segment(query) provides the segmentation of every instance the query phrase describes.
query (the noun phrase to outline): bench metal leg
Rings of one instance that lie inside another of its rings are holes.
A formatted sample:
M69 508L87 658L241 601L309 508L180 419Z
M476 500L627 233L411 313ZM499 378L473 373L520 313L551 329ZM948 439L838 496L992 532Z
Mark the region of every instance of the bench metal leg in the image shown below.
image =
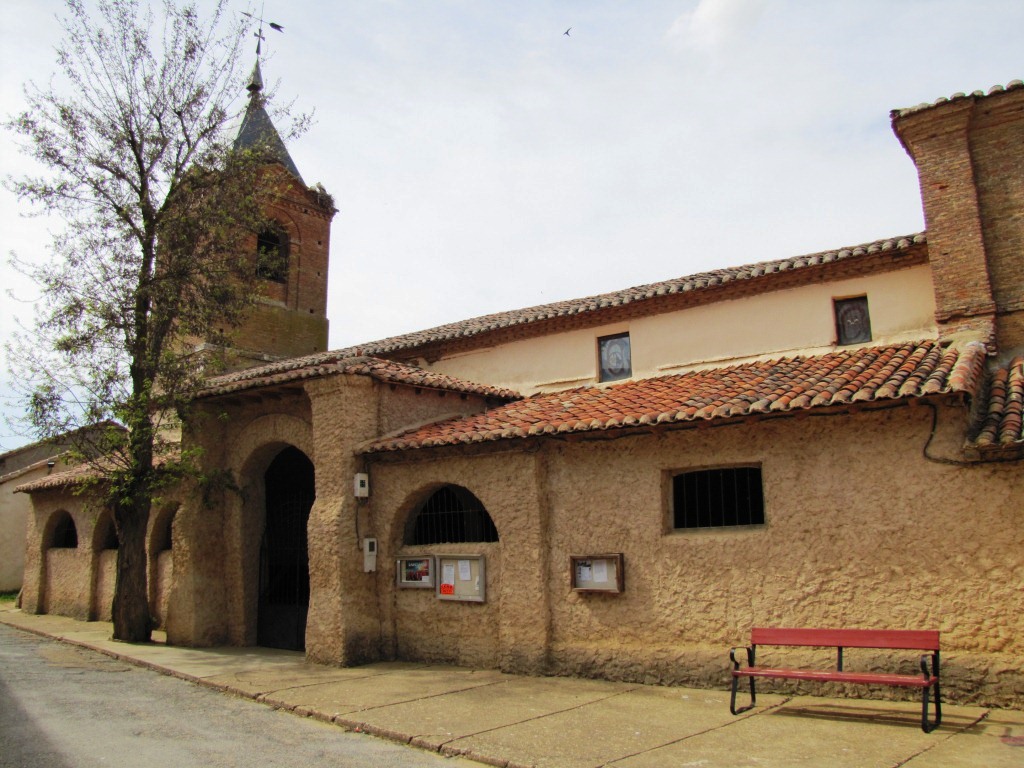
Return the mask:
M939 684L936 680L934 684L934 705L935 715L934 722L929 722L929 693L931 685L923 688L922 699L922 729L925 733L929 733L937 728L941 723L941 697Z
M754 708L756 701L755 678L751 676L748 677L750 689L750 704L744 707L737 709L736 705L736 701L739 677L734 675L732 679L732 688L730 706L730 710L731 714L736 715Z

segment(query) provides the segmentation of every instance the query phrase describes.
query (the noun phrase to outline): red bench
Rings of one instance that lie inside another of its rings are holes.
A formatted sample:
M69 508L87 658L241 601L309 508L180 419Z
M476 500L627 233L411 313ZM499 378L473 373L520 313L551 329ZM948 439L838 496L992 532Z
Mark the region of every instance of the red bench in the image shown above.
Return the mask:
M908 688L920 688L922 692L922 728L927 734L941 724L939 632L908 630L758 628L753 628L749 647L735 647L730 650L732 685L730 711L735 715L753 708L756 702L755 678L771 678L843 683L884 685ZM929 651L920 658L921 674L896 674L844 671L843 656L844 648L859 648L917 650ZM833 670L794 669L756 666L756 653L758 646L834 647L838 649L837 666ZM749 678L751 703L737 710L736 697L740 678ZM934 689L934 722L929 721L929 694ZM742 666L736 654L738 650L746 650L746 667Z

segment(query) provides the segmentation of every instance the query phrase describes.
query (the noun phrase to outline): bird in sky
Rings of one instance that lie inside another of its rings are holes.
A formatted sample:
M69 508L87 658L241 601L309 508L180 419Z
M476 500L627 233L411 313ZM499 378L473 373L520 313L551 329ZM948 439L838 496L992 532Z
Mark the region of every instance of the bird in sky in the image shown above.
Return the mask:
M570 29L571 31L572 27L569 27L563 34L566 36L571 36L570 33Z

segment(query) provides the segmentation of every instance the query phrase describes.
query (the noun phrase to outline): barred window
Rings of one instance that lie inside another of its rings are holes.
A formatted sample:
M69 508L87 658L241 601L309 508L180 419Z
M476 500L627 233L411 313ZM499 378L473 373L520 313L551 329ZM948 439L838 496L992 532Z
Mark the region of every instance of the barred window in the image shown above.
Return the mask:
M677 474L672 477L672 523L674 529L694 529L760 525L765 523L761 468L757 467L737 467L694 471Z
M490 516L476 497L465 488L447 484L433 493L412 514L406 526L404 544L411 545L449 543L498 542L498 533Z

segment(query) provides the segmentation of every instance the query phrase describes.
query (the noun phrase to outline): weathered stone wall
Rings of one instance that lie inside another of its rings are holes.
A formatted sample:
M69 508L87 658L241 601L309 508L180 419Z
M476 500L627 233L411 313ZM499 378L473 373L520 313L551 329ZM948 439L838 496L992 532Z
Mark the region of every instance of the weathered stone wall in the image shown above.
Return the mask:
M1024 644L1024 596L1018 586L1024 571L1024 517L1017 506L1023 480L1014 465L960 466L927 461L922 454L931 432L932 409L928 406L816 418L788 419L602 441L547 442L541 452L432 457L399 463L382 460L372 468L378 480L372 506L386 568L378 575L384 635L391 635L395 657L482 664L496 655L501 669L719 687L727 685L727 648L747 642L751 626L933 628L942 631L945 694L949 700L1020 706L1024 701L1024 676L1015 665ZM749 528L690 531L671 531L668 490L674 471L757 464L763 474L766 524ZM481 499L499 529L499 545L402 548L401 531L411 506L439 483L462 484ZM488 605L442 604L424 591L394 589L394 556L407 553L488 549ZM569 556L622 551L625 558L625 591L620 595L574 593L569 584ZM964 415L963 408L943 408L929 454L952 457ZM851 663L894 665L875 651L851 655Z

